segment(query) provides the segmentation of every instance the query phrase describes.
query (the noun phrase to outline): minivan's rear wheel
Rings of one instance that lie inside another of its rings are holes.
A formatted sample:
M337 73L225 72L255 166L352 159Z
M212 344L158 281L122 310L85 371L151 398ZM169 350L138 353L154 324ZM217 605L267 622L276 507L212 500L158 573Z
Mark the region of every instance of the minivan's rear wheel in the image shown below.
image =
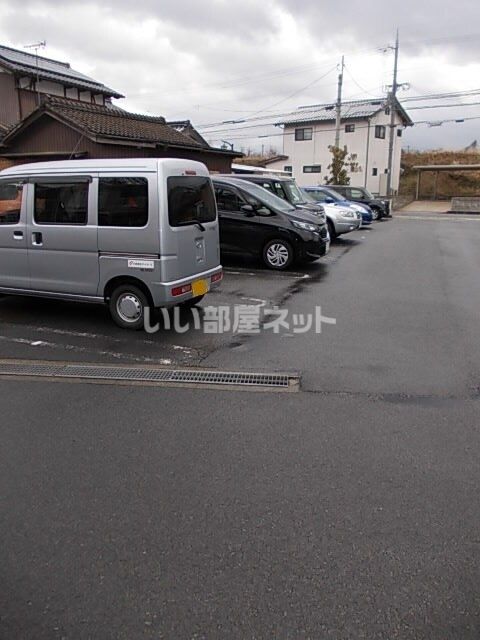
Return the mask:
M136 330L141 330L144 326L144 312L145 308L150 306L148 299L144 292L139 288L134 285L125 284L118 287L114 290L109 301L109 308L112 318L117 325L122 328Z
M294 257L293 249L289 242L282 239L268 241L263 250L263 260L267 267L278 270L282 270L288 268L293 261Z

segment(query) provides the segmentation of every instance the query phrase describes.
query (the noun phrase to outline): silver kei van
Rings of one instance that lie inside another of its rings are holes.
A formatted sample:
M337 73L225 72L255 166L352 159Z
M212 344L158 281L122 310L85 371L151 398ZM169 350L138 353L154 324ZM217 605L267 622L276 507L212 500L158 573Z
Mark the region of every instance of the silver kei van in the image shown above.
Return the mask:
M108 304L113 320L122 328L139 329L144 326L144 308L169 307L179 304L191 306L199 302L208 291L222 280L220 260L218 222L214 194L207 168L202 163L178 159L128 159L124 160L83 160L48 162L16 166L0 172L0 293L38 296Z

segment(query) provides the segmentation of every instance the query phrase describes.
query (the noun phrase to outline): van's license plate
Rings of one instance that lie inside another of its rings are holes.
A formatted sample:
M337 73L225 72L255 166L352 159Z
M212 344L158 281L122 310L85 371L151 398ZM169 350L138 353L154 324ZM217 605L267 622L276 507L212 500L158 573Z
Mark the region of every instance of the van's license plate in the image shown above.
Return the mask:
M209 288L208 282L206 279L202 279L196 281L192 283L192 293L194 297L195 297L206 294L208 292Z

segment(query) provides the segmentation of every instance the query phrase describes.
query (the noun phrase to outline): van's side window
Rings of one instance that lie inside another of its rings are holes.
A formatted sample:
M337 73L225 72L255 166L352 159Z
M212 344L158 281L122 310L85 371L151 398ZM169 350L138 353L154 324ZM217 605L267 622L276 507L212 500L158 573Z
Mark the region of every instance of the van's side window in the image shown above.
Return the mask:
M87 182L69 183L49 183L36 182L35 188L34 221L38 224L81 225L86 225L88 217L88 191L89 185Z
M23 189L23 184L14 182L0 182L0 225L9 225L18 224L20 218Z
M148 220L148 182L146 178L134 177L126 177L122 178L99 178L98 226L119 227L146 227Z
M208 177L198 176L172 176L167 178L169 221L171 226L175 227L193 224L197 222L204 223L216 220L216 208L214 195L211 181Z

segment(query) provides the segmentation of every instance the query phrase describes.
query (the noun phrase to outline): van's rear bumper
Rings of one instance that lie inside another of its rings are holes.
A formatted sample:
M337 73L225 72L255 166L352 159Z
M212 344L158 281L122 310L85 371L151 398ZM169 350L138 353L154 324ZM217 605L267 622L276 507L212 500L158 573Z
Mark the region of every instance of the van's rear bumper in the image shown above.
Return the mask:
M164 283L154 283L151 287L151 292L155 307L170 307L190 299L196 297L191 291L177 295L172 295L172 290L179 289L183 287L187 287L200 280L206 281L208 286L208 291L219 286L223 277L223 267L220 265L216 267L185 278Z

